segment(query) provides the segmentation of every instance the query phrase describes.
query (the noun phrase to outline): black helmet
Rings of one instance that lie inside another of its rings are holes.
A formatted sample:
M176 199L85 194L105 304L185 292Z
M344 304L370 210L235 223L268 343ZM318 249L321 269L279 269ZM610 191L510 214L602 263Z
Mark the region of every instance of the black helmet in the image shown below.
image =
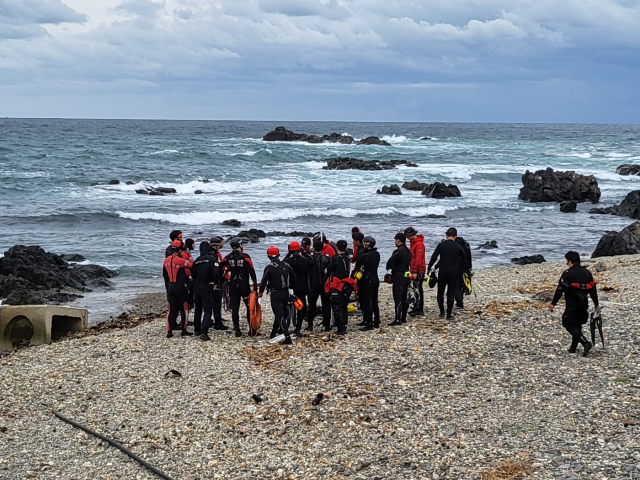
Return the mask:
M232 238L229 243L231 248L234 249L240 248L243 242L241 238L235 237L236 238Z
M364 245L365 244L369 244L371 246L369 247L374 247L376 243L376 241L374 237L370 236L365 236L363 240Z
M404 230L404 235L408 237L409 236L416 235L418 234L417 230L414 229L416 228L410 227L409 227Z
M223 241L223 238L219 236L212 236L209 243L212 245L219 246L217 245L222 245Z

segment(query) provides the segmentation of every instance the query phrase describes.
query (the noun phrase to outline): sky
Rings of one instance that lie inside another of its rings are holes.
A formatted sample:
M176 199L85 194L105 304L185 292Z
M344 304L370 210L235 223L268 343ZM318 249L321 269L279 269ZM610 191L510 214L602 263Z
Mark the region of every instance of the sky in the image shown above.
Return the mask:
M640 0L207 0L0 0L0 117L148 118L175 119L500 122L640 123Z

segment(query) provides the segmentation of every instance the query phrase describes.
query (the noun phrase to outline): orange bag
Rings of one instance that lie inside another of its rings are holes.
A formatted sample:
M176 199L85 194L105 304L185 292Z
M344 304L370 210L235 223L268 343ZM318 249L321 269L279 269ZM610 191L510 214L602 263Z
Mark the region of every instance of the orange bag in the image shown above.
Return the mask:
M251 328L250 335L255 337L261 326L262 316L262 312L257 293L254 290L249 297L249 302L250 324Z

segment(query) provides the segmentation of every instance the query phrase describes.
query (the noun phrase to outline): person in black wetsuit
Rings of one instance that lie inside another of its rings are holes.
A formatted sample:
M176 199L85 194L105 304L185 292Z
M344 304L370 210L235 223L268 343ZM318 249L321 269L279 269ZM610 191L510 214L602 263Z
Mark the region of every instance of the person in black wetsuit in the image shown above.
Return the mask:
M445 288L447 291L447 303L446 318L452 320L453 316L452 312L455 301L462 305L462 300L460 286L461 268L465 270L469 268L467 264L466 253L461 245L456 242L457 232L456 228L449 228L446 233L446 239L436 247L431 257L427 270L429 273L439 256L438 269L439 267L437 298L441 318L445 317L444 300Z
M195 303L194 326L195 333L200 335L200 339L204 341L210 340L208 332L211 327L214 304L214 291L220 288L221 282L221 277L220 262L216 254L212 252L209 242L204 241L199 245L200 255L194 262L194 266L191 270L191 274L194 280L193 287ZM218 324L216 329L221 329Z
M329 291L331 298L331 305L338 336L347 334L347 317L348 313L347 308L351 290L343 284L343 280L350 278L350 260L346 252L348 243L344 240L340 240L336 243L337 253L331 260L326 270L326 274L332 286Z
M372 236L365 236L363 239L362 252L355 264L355 271L362 271L362 277L358 282L358 297L360 301L363 313L364 325L361 329L363 331L368 331L379 327L379 315L378 302L379 282L378 271L380 260L380 255L375 246L377 242Z
M580 254L574 251L569 251L565 256L569 268L563 272L549 309L552 313L556 305L564 293L565 301L565 311L562 317L562 326L571 334L572 342L568 352L575 354L578 344L583 344L583 356L587 356L593 345L584 336L582 332L582 326L588 322L588 297L590 296L597 310L599 307L599 303L596 284L590 271L581 265Z
M386 270L391 270L392 280L392 289L395 308L395 318L393 322L388 325L393 326L405 324L408 311L409 303L407 298L410 279L408 275L410 272L410 265L412 256L410 251L406 244L406 235L403 233L396 233L395 240L396 249L388 260L386 266Z
M289 329L290 317L290 300L292 287L298 280L295 273L289 264L282 261L279 257L279 248L272 246L267 249L267 255L271 263L265 267L264 273L260 283L259 296L262 296L265 290L269 289L271 307L274 315L274 321L271 333L269 338L273 338L280 333L284 333L285 337L283 344L292 344Z
M220 284L218 284L217 288L213 290L213 307L214 329L217 330L228 330L228 327L223 323L222 312L222 286L227 280L224 276L224 272L221 270ZM220 251L223 244L223 239L219 236L213 236L210 240L210 244L212 251L212 255L220 261L222 263L223 257Z
M324 330L329 332L331 317L331 306L330 295L325 292L324 286L327 279L326 270L330 262L329 257L321 252L324 246L320 240L315 240L313 246L313 252L310 257L313 263L313 268L310 275L310 290L308 302L308 323L307 330L313 331L313 325L317 310L317 304L319 298L321 301L322 315Z
M460 281L459 285L461 290L461 298L464 299L463 290L463 274L466 273L469 275L472 275L472 255L471 248L469 244L463 237L457 236L455 241L462 247L465 252L466 263L466 269L460 264ZM458 308L464 308L464 304L455 302Z
M228 269L230 277L229 282L230 304L232 312L232 319L236 337L242 337L239 321L239 312L241 301L244 302L246 310L246 318L249 325L249 333L252 334L250 320L250 314L248 300L252 289L256 291L257 280L256 275L251 257L247 254L243 252L242 242L240 238L235 238L230 241L232 251L223 260L219 266L223 269Z
M301 330L304 320L308 318L308 299L310 288L310 283L311 275L314 265L310 257L303 253L300 244L296 241L289 243L289 252L287 256L284 260L292 269L295 273L295 280L292 284L292 288L295 296L299 298L303 303L303 308L296 311L295 335L301 337Z
M174 230L170 232L170 238L171 242L165 251L165 258L171 256L173 249L174 248L173 243L176 239L181 241L182 243L182 232L179 230Z

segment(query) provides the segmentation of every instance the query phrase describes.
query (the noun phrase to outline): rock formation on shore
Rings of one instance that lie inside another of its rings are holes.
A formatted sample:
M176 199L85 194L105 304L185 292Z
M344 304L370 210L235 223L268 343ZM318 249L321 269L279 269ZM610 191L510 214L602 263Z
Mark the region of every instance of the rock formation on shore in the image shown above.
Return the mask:
M393 184L389 186L385 185L380 189L377 190L377 194L396 195L402 195L402 192L400 188L397 184Z
M619 232L612 231L605 234L600 240L591 257L595 258L607 256L626 255L636 254L640 253L640 222L635 222Z
M619 166L616 170L616 173L620 175L640 175L640 165L627 164Z
M417 167L417 164L412 163L405 160L399 160L379 161L375 160L367 161L359 159L347 157L335 157L333 158L325 159L321 160L317 159L311 159L308 161L319 162L327 162L327 165L322 168L326 170L351 170L349 169L370 171L389 170L394 169L398 166Z
M353 137L336 133L321 136L296 133L289 130L283 126L279 126L272 131L266 134L263 138L264 141L298 141L317 144L318 143L362 144L363 145L376 145L391 146L389 143L377 137L372 136L356 141Z
M434 182L436 183L426 185L421 194L429 198L441 199L446 198L460 197L461 195L459 188L455 185L452 184L446 185L440 182Z
M488 241L478 246L477 249L495 249L499 248L496 240L491 240L493 241Z
M629 193L619 205L608 207L591 209L589 213L602 214L608 214L629 217L633 219L640 219L640 189Z
M511 262L515 264L520 265L538 264L546 262L545 258L541 255L537 254L539 255L525 256L511 259Z
M544 170L540 170L533 173L528 170L522 177L523 186L520 191L519 199L534 202L559 202L568 201L583 202L588 201L594 203L598 203L601 193L596 179L593 175L588 176L582 175L572 171L556 172L550 168Z
M0 298L6 297L6 303L12 305L55 303L63 303L80 297L76 292L90 291L89 287L112 286L108 279L114 276L118 273L98 265L71 265L62 256L47 252L39 246L27 246L17 245L10 248L0 260Z

